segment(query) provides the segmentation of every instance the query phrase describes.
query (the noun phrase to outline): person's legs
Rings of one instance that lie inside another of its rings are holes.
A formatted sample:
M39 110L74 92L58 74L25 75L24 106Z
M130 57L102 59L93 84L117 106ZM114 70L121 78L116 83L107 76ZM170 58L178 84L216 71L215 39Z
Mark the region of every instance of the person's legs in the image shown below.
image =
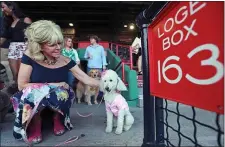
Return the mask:
M10 59L8 59L10 68L12 72L13 77L13 81L12 85L9 85L8 89L7 87L7 92L12 95L16 93L17 91L18 93L18 89L17 80L19 67L18 66L18 60L12 59L8 58ZM10 111L11 112L13 112L11 108Z
M98 93L97 97L101 97L102 99L103 95L103 92L99 91L99 95ZM100 73L100 77L101 77L101 73L104 71L102 69L98 69Z
M132 61L134 66L138 65L137 64L137 60L138 58L137 54L133 53L132 54L133 61Z
M18 64L19 61L14 59L8 59L10 68L12 72L13 75L13 79L15 83L17 83L18 69L19 69Z
M70 87L74 88L74 82L75 78L73 74L71 74L73 73L69 71L68 74L68 83Z
M87 67L87 75L89 73L92 68Z
M139 56L137 63L138 67L138 73L141 74L142 74L142 56Z
M19 72L21 62L21 58L18 58L17 62L18 60L17 65L17 71Z

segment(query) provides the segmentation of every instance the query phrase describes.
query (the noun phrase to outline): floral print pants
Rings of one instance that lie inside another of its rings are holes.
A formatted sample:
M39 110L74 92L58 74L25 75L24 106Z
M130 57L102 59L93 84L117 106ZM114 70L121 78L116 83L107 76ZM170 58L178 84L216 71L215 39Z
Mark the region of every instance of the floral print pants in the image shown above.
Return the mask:
M28 120L31 120L33 116L31 115L37 113L45 107L51 108L52 109L61 114L63 123L65 127L69 129L72 128L72 124L70 122L70 115L69 111L71 106L72 105L75 98L75 96L74 91L70 88L71 89L66 89L62 87L50 86L52 85L44 84L33 84L32 86L28 87L12 96L11 99L16 114L15 123L14 121L13 136L18 140L25 140L27 135L26 128L29 124Z

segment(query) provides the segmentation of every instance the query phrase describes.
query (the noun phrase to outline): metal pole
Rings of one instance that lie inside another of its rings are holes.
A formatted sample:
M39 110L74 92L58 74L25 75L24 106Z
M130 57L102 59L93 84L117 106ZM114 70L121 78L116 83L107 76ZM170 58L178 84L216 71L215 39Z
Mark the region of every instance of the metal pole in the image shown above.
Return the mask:
M147 30L148 26L149 25L145 24L139 29L141 29L141 33L142 51L142 57L143 75L143 101L144 107L143 105L144 113L144 137L142 147L155 147L155 114L154 109L155 111L154 105L155 97L150 95L150 80L149 82L150 76L150 70L148 51L149 53L148 49Z
M150 60L148 54L148 50L147 29L148 25L146 24L150 24L153 20L159 13L167 4L169 2L165 2L161 1L162 2L152 2L152 4L146 9L137 16L136 21L137 26L139 27L141 31L142 51L143 81L143 93L144 113L144 137L142 147L154 147L159 145L162 137L165 137L162 135L164 135L162 131L165 127L158 124L156 124L157 122L163 118L163 113L159 109L155 109L155 97L150 95L150 77L151 71L150 73L151 66L150 68L149 62L151 59ZM157 104L161 104L161 100L157 101L159 100L156 101ZM158 136L157 136L157 140L155 135L160 135Z
M2 39L1 41L1 37L3 29L3 15L1 10L0 12L0 62L1 60L1 49L2 51L1 46L2 46L1 43Z
M164 136L164 124L162 123L164 120L164 112L162 108L163 106L163 101L165 101L161 98L157 97L155 97L155 104L156 108L155 106L156 122L156 146L159 147L165 147Z

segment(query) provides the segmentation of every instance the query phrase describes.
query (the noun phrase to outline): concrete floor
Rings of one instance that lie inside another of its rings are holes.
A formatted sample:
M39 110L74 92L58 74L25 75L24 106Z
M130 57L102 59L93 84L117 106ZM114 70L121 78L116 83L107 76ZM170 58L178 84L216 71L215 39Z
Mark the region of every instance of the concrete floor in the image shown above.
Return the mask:
M105 122L106 120L104 104L103 104L96 110L96 105L88 106L84 104L75 104L71 110L71 114L72 124L76 127L72 130L67 132L62 136L58 137L54 136L51 129L45 129L43 133L44 141L37 146L53 146L68 139L69 137L85 134L85 136L79 140L65 146L141 146L143 138L143 112L142 108L130 108L133 115L135 119L135 122L131 130L120 135L113 134L114 132L107 134L104 132L105 128ZM8 114L5 122L1 124L1 146L23 146L27 144L21 141L15 141L12 135L12 128L14 119L14 115ZM198 143L204 146L218 146L217 141L217 132L205 127L196 124L197 128L197 137ZM198 109L196 109L196 120L216 128L215 120L216 116L214 113L208 112ZM193 139L193 133L194 129L192 121L187 120L181 117L180 119L181 131L184 135L189 137ZM192 110L190 106L180 104L180 113L188 117L192 117ZM168 112L168 121L169 125L173 127L177 130L178 127L177 122L177 115L172 114ZM168 130L169 134L169 139L176 147L178 144L178 134L169 128ZM181 136L181 146L194 146L193 143L186 139ZM90 112L94 112L94 115L87 118L83 118L77 115L76 110L77 110L82 114L86 114ZM168 102L168 109L176 111L176 104L172 102ZM223 115L220 118L220 125L222 130L224 130L223 124L224 120ZM221 139L222 145L224 144L223 141L224 137L222 134ZM166 136L166 126L165 128L165 138Z
M68 146L141 146L143 138L143 115L142 108L131 108L131 111L135 119L135 122L131 130L127 132L125 132L121 135L117 135L113 132L109 134L105 134L105 122L106 120L104 103L96 110L96 105L88 106L83 104L77 105L75 104L71 110L71 114L72 124L76 127L72 130L67 132L62 136L54 136L51 129L45 129L43 134L44 141L37 146L53 146L68 139L70 137L84 134L86 136L72 143L68 144ZM22 146L27 145L21 141L15 141L12 135L12 130L14 118L14 115L7 115L6 121L1 124L1 146ZM75 107L76 107L78 111L82 114L93 112L95 112L93 115L87 118L83 118L77 115Z

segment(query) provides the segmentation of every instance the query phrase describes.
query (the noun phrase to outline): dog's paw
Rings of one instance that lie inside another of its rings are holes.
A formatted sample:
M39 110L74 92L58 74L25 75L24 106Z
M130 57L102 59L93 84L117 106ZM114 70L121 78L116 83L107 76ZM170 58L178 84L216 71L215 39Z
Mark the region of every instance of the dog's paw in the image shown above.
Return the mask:
M80 102L82 101L78 101L78 104L82 103Z
M131 127L131 125L126 125L128 126L124 126L124 131L128 131Z
M112 128L110 127L106 127L105 132L107 133L111 133L112 132Z
M92 103L90 102L88 102L88 105L92 105Z
M116 129L115 134L120 135L118 134L122 134L122 130L120 129Z
M94 104L98 104L97 100L96 102L95 100Z

